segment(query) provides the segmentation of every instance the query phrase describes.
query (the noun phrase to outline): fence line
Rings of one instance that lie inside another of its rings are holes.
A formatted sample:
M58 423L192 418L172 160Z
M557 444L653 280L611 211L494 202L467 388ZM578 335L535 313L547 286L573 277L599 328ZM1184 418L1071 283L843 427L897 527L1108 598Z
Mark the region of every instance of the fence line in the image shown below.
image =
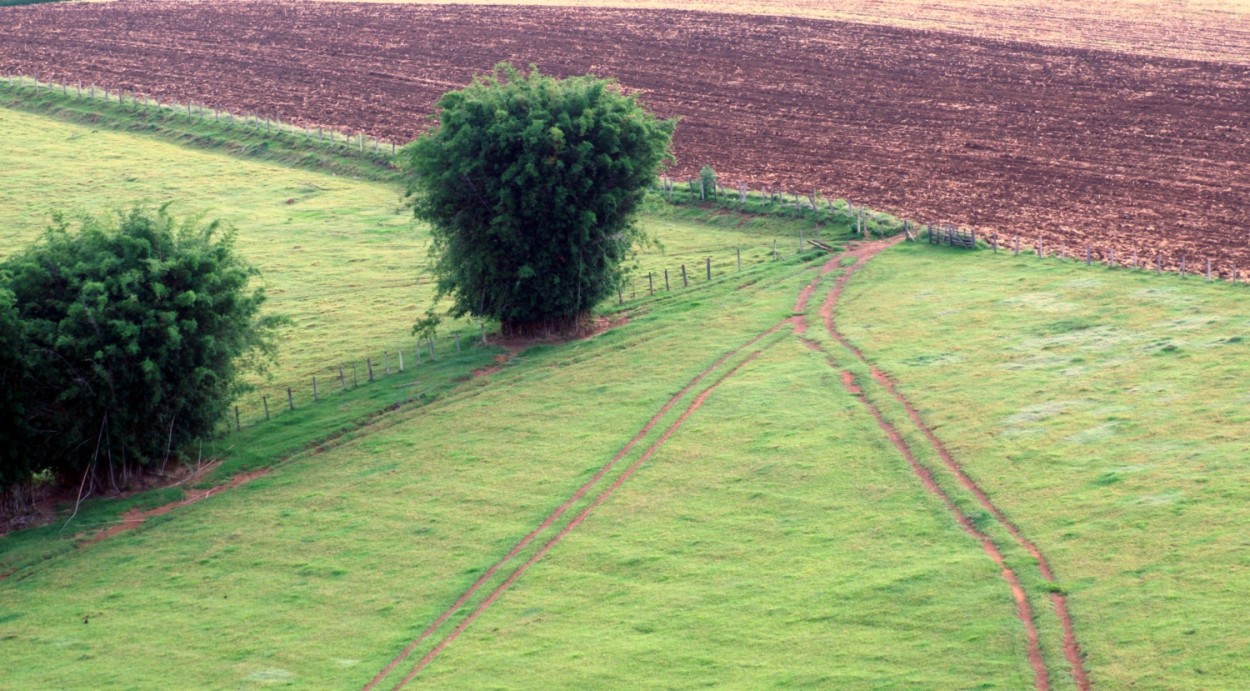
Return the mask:
M1143 254L1136 247L1130 256L1117 257L1115 248L1097 249L1090 243L1070 249L1065 243L1047 245L1045 238L1039 236L1031 243L1026 239L1022 248L1020 235L1013 235L1008 238L994 232L978 241L975 231L965 231L952 226L926 226L921 235L931 244L979 249L983 246L995 253L1010 251L1013 256L1032 254L1039 259L1069 260L1089 266L1104 266L1109 269L1121 268L1149 272L1153 270L1156 275L1174 272L1171 268L1164 268L1163 253ZM1183 278L1192 274L1204 278L1206 282L1225 281L1232 284L1250 283L1250 276L1235 265L1222 267L1205 257L1192 272L1188 270L1188 255L1182 254L1175 273ZM1010 240L1000 244L1000 240Z
M410 371L478 347L488 346L498 334L487 332L485 322L480 322L476 330L457 330L437 339L429 335L420 336L410 346L383 350L379 359L374 353L359 359L339 362L302 375L305 383L298 385L283 382L275 389L262 387L234 406L227 432L232 433L272 420L281 410L281 400L288 412L331 400L335 395L356 389L392 375ZM698 260L635 274L618 284L614 302L617 307L659 296L700 289L721 278L738 273L752 266L796 256L775 250L775 240L773 246L737 247L702 253ZM795 254L815 249L818 238L805 238Z

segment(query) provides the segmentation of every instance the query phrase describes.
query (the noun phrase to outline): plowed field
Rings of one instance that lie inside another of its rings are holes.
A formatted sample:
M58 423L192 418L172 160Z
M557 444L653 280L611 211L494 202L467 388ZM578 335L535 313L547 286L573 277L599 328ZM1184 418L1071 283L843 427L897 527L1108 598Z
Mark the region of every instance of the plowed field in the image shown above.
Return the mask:
M1230 63L1186 61L1011 42L900 28L809 19L650 10L267 3L123 2L14 8L0 12L0 71L63 81L81 81L347 129L402 140L417 134L438 95L503 59L536 64L552 74L592 72L616 77L659 113L683 118L675 144L682 176L710 163L730 179L800 191L815 189L930 222L954 222L1031 238L1044 234L1051 248L1114 247L1120 260L1161 251L1173 267L1185 256L1191 268L1210 258L1219 272L1250 269L1250 68Z
M366 0L423 4L539 5L577 7L609 7L695 10L727 13L794 16L954 32L988 38L1015 40L1078 48L1095 48L1162 57L1227 61L1250 65L1250 0L1059 0Z

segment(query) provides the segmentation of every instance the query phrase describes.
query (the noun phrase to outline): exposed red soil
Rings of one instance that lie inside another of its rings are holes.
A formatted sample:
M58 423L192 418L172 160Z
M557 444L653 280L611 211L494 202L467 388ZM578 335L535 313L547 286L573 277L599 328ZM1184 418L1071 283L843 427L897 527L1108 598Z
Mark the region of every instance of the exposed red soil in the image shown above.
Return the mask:
M837 303L846 284L857 269L883 249L898 240L863 244L846 254L860 259L841 276L830 291L821 309L821 315L828 333L862 362L870 368L871 376L886 389L889 394L902 405L915 426L920 429L946 466L955 476L960 484L1011 534L1015 541L1035 559L1042 577L1049 583L1055 583L1056 579L1043 553L1005 514L952 456L930 426L925 423L910 400L899 391L894 380L865 357L861 351L838 331L834 315ZM1050 593L1052 603L1063 628L1063 648L1074 679L1080 689L1085 690L1091 688L1065 596L1060 593ZM862 394L850 373L843 371L843 382L854 394ZM871 402L863 399L882 425L880 415ZM827 265L833 265L836 261L832 260Z
M589 318L578 324L577 328L569 332L553 332L540 335L516 336L504 336L500 335L492 336L489 340L490 344L504 347L514 351L520 351L535 345L558 345L579 340L586 340L628 323L628 317L624 315L613 315Z
M956 223L1071 247L1094 246L1096 256L1163 253L1165 269L1212 259L1221 277L1250 267L1250 69L1244 65L1167 59L836 21L675 11L506 7L127 1L6 8L0 12L0 72L25 73L56 81L89 82L163 97L282 117L284 121L362 131L403 142L421 131L437 97L500 60L530 63L556 75L591 72L614 76L663 116L682 116L675 145L682 177L709 163L727 180L804 192L816 189L925 222Z
M924 423L914 405L899 391L891 378L874 365L870 365L872 376L903 406L912 422L921 430L944 463L956 477L961 485L976 497L978 501L1013 537L1037 562L1040 573L1047 582L1055 583L1056 579L1045 557L1038 547L1022 533L1019 529L968 475L929 426ZM1060 593L1052 593L1051 598L1064 632L1064 650L1079 688L1084 690L1090 687L1070 614L1067 609L1066 596Z
M491 566L416 638L363 687L367 691L373 689L453 615L496 573L559 519L574 504L582 498L668 414L674 406L710 374L730 359L781 328L783 321L739 346L725 353L699 373L667 401L617 453L567 499L550 514L533 530L524 537L505 555ZM723 381L723 377L705 392L709 391ZM648 456L657 446L653 445L648 451Z
M178 508L198 502L220 492L240 486L269 473L269 469L260 469L253 471L237 474L224 484L205 489L192 489L187 491L184 497L180 500L147 510L133 509L123 514L120 522L93 534L81 544L93 544L117 535L137 528L150 518L166 514Z
M608 487L528 560L511 573L505 581L495 588L478 607L421 659L411 671L395 686L397 690L411 681L486 610L534 564L540 560L567 535L579 525L631 477L685 422L721 384L760 355L763 349L753 352L703 390L657 440ZM775 327L769 331L759 335L752 343L775 331L779 327Z

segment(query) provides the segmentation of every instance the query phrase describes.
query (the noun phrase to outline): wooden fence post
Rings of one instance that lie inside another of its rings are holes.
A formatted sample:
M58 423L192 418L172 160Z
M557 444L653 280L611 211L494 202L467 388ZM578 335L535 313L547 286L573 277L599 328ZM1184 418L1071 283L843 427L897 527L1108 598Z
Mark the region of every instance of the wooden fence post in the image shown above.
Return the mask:
M366 365L367 363L368 381L374 381L374 375L371 363L371 358L367 357Z
M236 423L236 432L241 431L240 415L238 406L236 405L234 408Z
M802 254L803 250L804 242L804 238L802 229L799 230L798 253Z
M345 391L347 390L344 373L342 365L339 365L338 368L340 381L342 389Z
M427 336L427 340L429 348L430 359L432 362L435 358L435 347L434 340L432 334Z
M480 322L480 343L484 346L487 342L485 328L484 324L484 320Z
M1156 255L1156 274L1161 276L1161 254L1157 252Z
M1208 258L1206 261L1206 279L1208 282L1211 281L1211 260Z
M670 284L668 268L664 269L665 284L665 288L666 292L671 291Z
M741 249L739 245L736 249L737 257L737 269L740 273L741 269Z
M266 421L270 420L270 414L269 407L267 401L267 396L262 396L262 399Z
M1019 252L1019 237L1015 235L1014 242L1014 251L1013 256L1018 256Z
M994 254L998 252L997 232L991 237L991 243Z
M404 364L403 360L402 347L397 351L398 361L398 370L403 373L404 370Z
M649 272L648 274L649 290L649 295L654 295L654 288L653 273Z
M289 408L292 412L295 409L293 403L293 396L292 391L290 387L287 388Z
M1186 260L1185 256L1182 256L1180 264L1180 275L1182 278L1185 276L1186 268Z
M314 403L315 402L319 401L319 394L318 389L317 380L316 376L312 376L312 386Z
M623 300L622 289L619 282L617 286L618 298L618 305L623 305Z
M353 362L352 367L353 377L353 381L352 388L354 389L358 386L357 369L355 364Z
M384 373L390 375L389 355L389 351L384 351Z
M774 238L772 249L772 252L774 260L778 260L777 245L777 240Z
M682 264L681 267L683 284L683 288L688 287L688 282L686 268L684 264Z
M455 347L457 353L461 352L461 341L460 332L457 331L455 334Z
M711 280L712 276L711 269L711 263L710 257L706 257L706 274L707 280Z

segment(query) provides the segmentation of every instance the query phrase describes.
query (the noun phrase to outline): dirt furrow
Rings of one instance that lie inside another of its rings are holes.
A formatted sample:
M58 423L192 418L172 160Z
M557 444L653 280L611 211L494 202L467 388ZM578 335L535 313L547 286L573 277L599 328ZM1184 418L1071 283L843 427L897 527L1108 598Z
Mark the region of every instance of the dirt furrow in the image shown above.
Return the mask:
M925 423L912 403L898 388L895 381L873 363L852 343L838 331L835 318L835 308L844 287L857 269L892 242L869 244L850 254L859 260L840 277L822 305L821 315L828 333L870 369L871 375L902 406L915 426L920 429L932 447L963 488L973 495L981 506L1036 560L1040 574L1049 583L1056 583L1053 571L1041 550L1005 514L952 456L930 426ZM1078 688L1085 690L1091 688L1065 595L1052 592L1050 597L1063 631L1063 650ZM866 405L873 406L865 399Z

